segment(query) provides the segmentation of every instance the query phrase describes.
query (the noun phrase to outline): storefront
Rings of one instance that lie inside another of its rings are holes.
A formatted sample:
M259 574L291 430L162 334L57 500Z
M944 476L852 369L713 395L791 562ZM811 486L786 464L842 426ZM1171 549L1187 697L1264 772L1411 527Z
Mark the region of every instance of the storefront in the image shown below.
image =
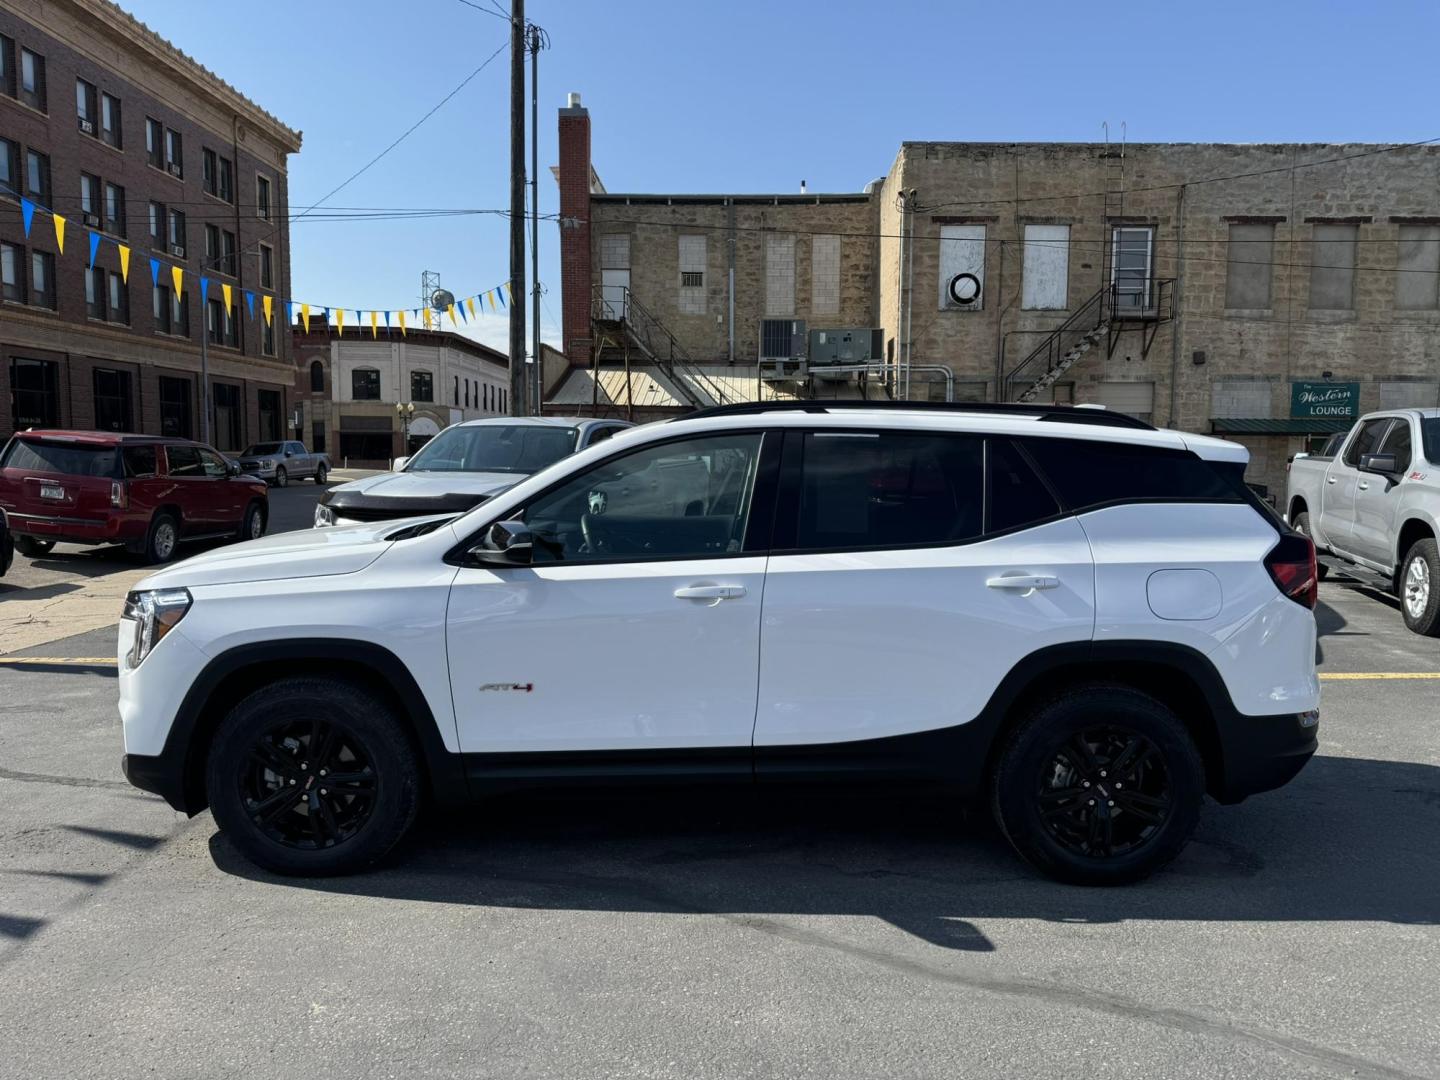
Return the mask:
M1251 450L1251 465L1246 477L1272 497L1280 494L1275 488L1283 481L1284 465L1296 452L1318 452L1333 433L1349 430L1359 413L1360 386L1359 382L1295 381L1290 383L1289 416L1219 417L1212 419L1212 433L1243 443Z

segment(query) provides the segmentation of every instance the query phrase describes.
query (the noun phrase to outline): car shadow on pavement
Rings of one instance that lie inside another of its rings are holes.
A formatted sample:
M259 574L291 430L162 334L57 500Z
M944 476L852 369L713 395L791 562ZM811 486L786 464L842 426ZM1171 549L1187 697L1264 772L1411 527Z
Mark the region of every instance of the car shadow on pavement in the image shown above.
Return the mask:
M1196 838L1173 866L1144 883L1122 888L1087 888L1055 884L1025 867L979 814L969 824L939 797L873 791L683 792L555 797L535 795L490 799L461 820L434 810L382 867L362 875L327 879L275 878L242 859L218 832L209 841L213 858L224 872L284 887L417 901L516 908L588 911L702 913L747 920L772 915L870 915L942 948L977 951L997 948L974 920L1026 918L1085 925L1128 920L1440 922L1440 767L1342 757L1320 757L1288 787L1229 808L1207 803Z

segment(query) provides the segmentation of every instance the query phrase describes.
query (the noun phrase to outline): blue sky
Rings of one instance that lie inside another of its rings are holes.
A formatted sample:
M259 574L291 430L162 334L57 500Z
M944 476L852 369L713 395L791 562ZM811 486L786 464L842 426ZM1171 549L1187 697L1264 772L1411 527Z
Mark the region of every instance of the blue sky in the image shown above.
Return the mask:
M1433 73L1440 5L1419 0L1362 4L1284 0L1198 4L959 3L780 0L701 4L690 0L531 0L526 15L548 31L553 47L541 57L540 212L554 212L555 112L569 91L580 91L592 116L595 167L610 191L793 191L804 179L812 191L854 191L886 172L902 139L1096 140L1106 119L1137 141L1409 141L1440 137ZM120 0L121 5L305 135L303 151L290 162L291 203L296 210L318 200L415 122L507 40L508 22L453 0L255 0L237 7L204 0ZM417 306L421 270L438 270L447 288L462 295L492 286L508 276L507 225L499 216L404 221L299 221L292 228L292 270L296 299L370 309ZM387 157L327 202L332 207L501 209L508 206L508 51ZM559 288L556 226L541 223L541 278L550 289L542 320L547 340L558 341ZM483 321L478 336L503 346L505 321L498 316Z

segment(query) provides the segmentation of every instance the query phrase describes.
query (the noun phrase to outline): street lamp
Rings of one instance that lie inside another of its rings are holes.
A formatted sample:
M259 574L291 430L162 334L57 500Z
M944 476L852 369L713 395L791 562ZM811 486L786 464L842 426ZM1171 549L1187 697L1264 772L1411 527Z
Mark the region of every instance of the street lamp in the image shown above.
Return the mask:
M402 424L402 450L405 455L409 455L409 434L410 424L416 410L414 402L401 402L396 404L396 413Z

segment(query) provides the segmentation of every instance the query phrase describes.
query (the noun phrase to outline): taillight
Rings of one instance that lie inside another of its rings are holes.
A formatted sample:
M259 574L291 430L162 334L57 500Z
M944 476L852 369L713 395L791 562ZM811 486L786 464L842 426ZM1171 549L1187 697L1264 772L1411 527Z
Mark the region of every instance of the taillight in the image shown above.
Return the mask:
M110 496L110 503L112 507L124 509L128 507L128 492L125 484L120 481L112 481Z
M1264 559L1264 565L1278 588L1287 597L1307 608L1314 609L1318 599L1318 576L1315 547L1310 538L1298 533L1286 533Z

